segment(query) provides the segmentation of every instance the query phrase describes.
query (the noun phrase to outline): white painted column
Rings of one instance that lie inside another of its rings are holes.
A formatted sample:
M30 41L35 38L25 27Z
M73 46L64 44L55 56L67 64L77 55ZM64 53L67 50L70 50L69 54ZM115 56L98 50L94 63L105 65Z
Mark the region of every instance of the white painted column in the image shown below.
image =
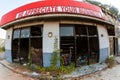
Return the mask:
M6 59L8 62L12 62L12 55L11 51L12 41L12 33L13 29L11 28L7 30L5 42L5 55Z
M100 61L105 61L106 59L110 54L109 40L109 36L106 28L102 26L98 26L98 30L99 40L99 49L100 47L99 51L100 49L99 54L99 61L102 62Z
M120 38L118 38L118 53L120 56Z
M54 48L54 44L55 40L54 40L56 36L58 40L58 49L59 47L59 22L54 22L56 21L52 22L46 22L44 23L43 32L43 66L46 67L50 66L50 60L52 51L53 53ZM52 37L48 37L48 33L51 32L53 34Z

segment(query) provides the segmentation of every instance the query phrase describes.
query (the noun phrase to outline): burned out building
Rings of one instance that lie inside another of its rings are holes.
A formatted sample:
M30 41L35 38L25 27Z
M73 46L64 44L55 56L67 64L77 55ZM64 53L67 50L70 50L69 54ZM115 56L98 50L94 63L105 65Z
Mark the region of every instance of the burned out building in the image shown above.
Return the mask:
M7 30L6 41L5 45L6 49L6 60L10 62L19 62L21 63L28 62L30 53L34 53L35 54L32 58L33 63L46 67L50 66L50 62L51 54L54 50L54 42L55 36L58 40L58 49L62 50L62 52L60 52L60 56L66 57L67 58L66 56L72 55L71 56L69 60L76 63L76 65L80 66L83 60L85 65L86 64L91 64L99 62L105 61L107 57L111 54L115 53L115 51L118 39L115 38L115 24L110 22L108 18L110 16L106 13L99 7L88 3L75 1L73 0L45 0L43 1L39 1L24 5L13 10L4 15L3 16L0 24L3 29Z

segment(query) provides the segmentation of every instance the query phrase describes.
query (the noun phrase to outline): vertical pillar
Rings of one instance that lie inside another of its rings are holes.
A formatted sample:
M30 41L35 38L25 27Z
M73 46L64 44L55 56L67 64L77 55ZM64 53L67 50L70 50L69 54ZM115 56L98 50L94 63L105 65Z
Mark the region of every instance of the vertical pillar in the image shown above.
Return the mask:
M118 38L118 55L120 55L120 38Z
M52 22L46 22L44 23L43 32L43 66L46 67L50 66L51 53L54 51L54 44L55 40L54 40L56 36L58 40L58 50L59 48L59 22L54 22L56 21ZM52 34L50 38L50 36L49 33Z
M12 42L12 33L13 29L11 28L7 30L5 43L5 55L6 59L8 62L12 62L12 54L11 52L12 48L11 50Z
M99 51L100 49L99 54L99 62L102 62L106 60L106 59L110 54L109 40L109 36L107 30L104 26L98 26L98 30L99 40Z

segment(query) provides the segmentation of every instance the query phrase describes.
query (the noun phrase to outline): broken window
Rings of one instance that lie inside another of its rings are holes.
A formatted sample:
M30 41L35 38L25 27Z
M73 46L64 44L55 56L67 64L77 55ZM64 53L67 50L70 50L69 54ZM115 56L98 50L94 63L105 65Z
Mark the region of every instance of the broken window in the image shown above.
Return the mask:
M60 35L63 36L74 36L74 31L72 30L74 30L72 26L71 25L66 27L65 25L62 25L62 27L60 27L60 32L61 30Z
M30 28L23 28L21 31L21 38L26 38L30 36Z
M38 26L35 26L31 27L31 36L42 36L42 27Z
M13 36L14 40L15 38L19 38L20 36L20 29L16 29L15 31L14 29Z
M60 25L60 47L62 50L61 54L63 58L68 62L65 63L69 62L69 60L73 61L75 62L77 66L82 65L90 64L98 62L99 54L99 48L98 35L97 28L96 26L82 25ZM68 58L68 57L71 53L71 57L70 57L71 59Z
M31 57L33 58L32 61L33 63L38 65L42 66L42 26L40 25L41 26L37 25L39 26L35 26L24 28L22 28L14 30L13 34L12 47L12 56L13 62L18 62L23 64L24 63L28 63L30 58L29 57L30 52L31 54L31 49L33 50L32 52L36 54Z

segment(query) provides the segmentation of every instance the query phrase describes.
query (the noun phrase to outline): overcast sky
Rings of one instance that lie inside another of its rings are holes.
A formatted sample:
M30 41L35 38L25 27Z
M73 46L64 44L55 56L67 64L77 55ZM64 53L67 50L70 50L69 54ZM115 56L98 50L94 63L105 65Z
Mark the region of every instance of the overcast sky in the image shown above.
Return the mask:
M1 0L0 3L0 20L2 16L3 15L8 12L18 7L28 3L36 1L41 1L39 0ZM98 1L104 4L107 4L115 6L117 9L118 7L119 12L120 10L120 0L95 0ZM1 28L0 30L0 38L5 38L5 31L1 31Z
M112 5L117 8L118 8L118 9L120 13L120 0L94 0L100 2L104 4Z
M38 1L40 0L1 0L0 3L0 20L2 16L8 12L18 7L26 4L31 2ZM1 30L0 28L0 38L1 38L5 39L6 31L5 30Z

